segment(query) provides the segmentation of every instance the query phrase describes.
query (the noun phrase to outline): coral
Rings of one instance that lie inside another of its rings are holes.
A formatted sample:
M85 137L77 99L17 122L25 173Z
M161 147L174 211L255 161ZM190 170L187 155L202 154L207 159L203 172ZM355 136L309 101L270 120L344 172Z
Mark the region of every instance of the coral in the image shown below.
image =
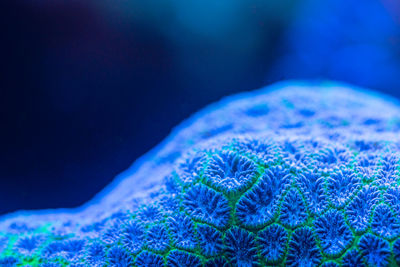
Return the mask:
M193 254L186 252L176 250L172 250L169 254L167 258L167 266L175 267L188 266L198 267L201 266L201 262L199 257L198 257Z
M200 247L203 255L207 257L215 256L221 253L223 248L222 236L220 232L213 228L209 226L200 224L197 229L198 233L198 238Z
M239 152L248 156L263 165L268 165L273 163L276 158L277 153L279 153L279 150L275 143L268 139L263 139L245 138L239 140L235 143L235 147Z
M278 209L277 205L283 191L290 184L290 176L288 172L280 166L278 167L273 167L265 171L258 184L257 184L249 191L243 195L236 206L236 214L237 218L245 228L258 228L262 227L273 219Z
M232 151L223 151L219 153L216 153L212 156L204 173L206 181L213 187L228 194L235 194L240 192L249 187L257 174L257 169L255 164L251 160Z
M115 267L128 267L132 265L133 263L133 259L131 255L125 250L120 246L116 246L111 248L108 252L107 256L109 265Z
M398 165L398 160L396 156L392 154L386 154L388 155L384 155L380 164L380 170L379 170L377 182L381 185L386 186L390 186L397 183L399 174L398 169L397 171Z
M389 242L378 237L374 235L368 233L361 237L359 241L359 246L361 254L369 266L387 266L389 262L389 258L391 253Z
M110 245L116 243L119 239L123 238L124 233L123 233L125 229L124 230L122 226L121 228L121 224L124 225L120 222L114 222L114 221L100 231L101 232L101 236L100 238L103 243Z
M395 260L398 265L400 265L400 239L397 239L394 244L393 247L393 252Z
M140 224L134 221L132 221L125 225L123 233L122 242L123 246L129 251L134 254L140 252L143 246L144 235L144 231Z
M24 236L19 239L15 245L15 247L18 251L20 253L25 255L29 255L35 252L39 245L40 246L43 241L43 237L39 235L34 235L32 236Z
M300 228L295 230L293 234L289 243L289 248L287 256L286 264L289 266L318 266L321 261L321 254L317 246L312 230L309 228Z
M342 265L345 267L364 267L365 265L362 257L357 250L353 249L351 250L349 250L344 256L342 261Z
M350 197L355 191L359 185L359 179L352 170L348 169L336 169L327 179L327 188L330 199L333 205L337 208L343 208L346 203L350 198Z
M178 127L166 141L139 161L119 180L86 205L77 209L41 212L21 212L0 217L0 266L45 266L70 267L93 266L287 266L394 266L400 263L400 188L399 184L400 104L386 97L381 98L364 91L326 84L322 86L293 84L278 85L272 90L254 92L227 99L201 112Z
M5 267L12 267L17 266L18 263L19 265L19 262L17 258L10 256L2 258L0 260L0 266Z
M321 267L339 267L339 265L337 263L333 262L326 262L322 264Z
M381 204L377 205L374 211L373 219L371 223L372 232L380 236L385 238L392 239L398 235L400 228L400 226L397 220L392 212L388 206L384 204Z
M227 200L222 194L215 191L203 185L196 185L191 188L185 193L184 198L183 204L188 214L195 220L211 224L219 228L224 228L229 221L230 217L230 207Z
M331 210L314 221L315 232L316 232L321 242L321 246L323 249L324 253L330 256L340 255L350 244L353 238L353 235L349 227L345 223L343 215L339 212L335 210Z
M138 214L138 218L141 222L146 223L153 223L161 220L162 219L162 215L158 207L154 206L144 206L140 211Z
M9 238L6 236L1 236L0 239L0 254L7 246Z
M388 189L385 194L384 197L386 201L397 214L400 214L400 186L396 186Z
M348 161L348 155L345 150L335 146L333 147L327 147L322 149L319 153L317 157L318 163L321 167L329 167L337 165L339 165L344 162ZM338 174L334 174L337 175L343 175L340 173Z
M219 258L216 258L209 260L205 263L205 267L217 267L215 266L222 267L228 267L230 266L228 262L225 258L221 257L217 257Z
M297 184L301 189L308 205L308 208L313 215L320 214L327 206L327 201L326 196L324 192L325 179L322 175L315 171L309 171L299 175L296 180Z
M170 235L173 241L175 247L183 249L192 250L196 247L196 241L194 229L194 225L190 218L182 214L178 214L170 218L169 227L170 231Z
M85 241L81 240L69 239L71 240L55 241L51 243L50 243L43 249L42 254L47 256L49 258L53 258L59 256L61 256L65 258L72 258L76 257L80 253L81 253L84 247L84 242Z
M284 225L290 228L294 228L304 223L307 219L307 214L306 210L305 205L302 198L296 189L291 189L288 193L284 199L280 212L280 222Z
M95 242L86 247L85 252L86 256L85 261L91 266L99 267L104 265L105 263L105 257L106 255L105 250L105 246L99 242Z
M41 266L39 267L61 267L63 266L59 263L51 263L47 262L39 265Z
M139 267L146 267L150 266L155 267L160 267L164 266L164 261L162 256L150 252L144 251L137 256L137 257L135 261L135 265Z
M273 224L258 233L257 241L260 249L261 255L267 263L276 263L280 262L283 258L286 249L286 245L288 238L288 234L284 227L278 224Z
M365 186L352 201L347 208L347 215L350 225L358 232L364 232L367 228L369 226L369 222L371 213L372 206L377 203L379 195L378 191L375 187Z
M257 251L256 247L254 234L250 233L243 229L235 227L228 230L225 236L225 241L227 253L228 258L234 266L252 266L257 265Z
M163 252L169 249L169 237L166 228L163 224L159 224L161 225L154 225L148 229L147 240L147 245L150 250L153 250L157 252Z
M178 166L176 170L177 173L181 182L185 184L189 184L195 181L199 176L202 170L201 168L205 159L205 153L195 153L191 155L188 155L178 163L177 164Z

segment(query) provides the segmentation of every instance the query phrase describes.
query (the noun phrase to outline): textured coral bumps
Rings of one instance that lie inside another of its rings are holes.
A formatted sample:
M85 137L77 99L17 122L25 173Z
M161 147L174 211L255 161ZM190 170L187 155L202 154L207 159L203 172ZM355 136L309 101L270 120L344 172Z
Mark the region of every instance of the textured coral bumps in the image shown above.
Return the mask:
M400 263L400 106L394 100L365 91L327 83L316 85L296 83L284 83L265 89L228 98L203 110L182 124L160 145L136 163L112 185L83 207L71 210L14 213L3 217L0 222L0 266L326 266L392 266Z

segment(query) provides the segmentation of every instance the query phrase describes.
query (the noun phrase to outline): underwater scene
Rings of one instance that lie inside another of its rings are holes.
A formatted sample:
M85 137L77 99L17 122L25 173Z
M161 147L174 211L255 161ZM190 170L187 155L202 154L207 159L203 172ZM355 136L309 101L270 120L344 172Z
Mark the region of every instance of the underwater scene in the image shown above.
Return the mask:
M400 2L389 0L281 0L232 0L210 1L156 0L140 1L126 0L50 1L6 0L0 4L4 11L3 64L5 77L0 83L0 116L2 123L0 134L0 266L53 267L76 266L241 266L400 266Z

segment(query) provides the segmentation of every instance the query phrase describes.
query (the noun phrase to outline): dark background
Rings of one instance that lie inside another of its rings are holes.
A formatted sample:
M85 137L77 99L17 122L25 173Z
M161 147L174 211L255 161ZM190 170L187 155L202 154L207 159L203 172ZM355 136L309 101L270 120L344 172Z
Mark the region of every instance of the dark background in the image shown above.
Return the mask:
M373 88L400 97L399 40L399 8L394 1L366 1L361 7L356 0L299 1L289 0L274 1L254 0L186 1L182 0L160 1L89 0L85 1L40 1L17 0L0 2L2 32L1 42L0 123L0 213L23 209L74 207L90 199L136 159L164 139L173 127L194 112L226 95L258 88L276 81L295 78L314 79L335 79Z

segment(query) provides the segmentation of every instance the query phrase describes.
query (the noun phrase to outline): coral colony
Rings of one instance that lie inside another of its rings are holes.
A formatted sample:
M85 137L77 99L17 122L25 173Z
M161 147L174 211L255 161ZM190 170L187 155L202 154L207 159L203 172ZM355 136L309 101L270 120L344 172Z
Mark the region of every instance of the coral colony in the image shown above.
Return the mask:
M229 97L200 111L177 127L167 139L137 162L90 202L77 209L34 212L19 212L3 216L0 222L0 266L249 266L392 266L400 263L400 175L399 171L400 129L400 105L395 100L362 89L331 83L310 84L298 82L286 82L256 91Z

